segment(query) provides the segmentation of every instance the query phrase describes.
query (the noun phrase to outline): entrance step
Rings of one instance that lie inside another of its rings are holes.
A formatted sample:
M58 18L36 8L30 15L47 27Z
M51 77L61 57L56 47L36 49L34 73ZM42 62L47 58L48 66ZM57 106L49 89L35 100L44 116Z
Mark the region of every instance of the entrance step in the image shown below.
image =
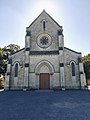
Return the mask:
M35 92L54 92L54 90L35 90Z

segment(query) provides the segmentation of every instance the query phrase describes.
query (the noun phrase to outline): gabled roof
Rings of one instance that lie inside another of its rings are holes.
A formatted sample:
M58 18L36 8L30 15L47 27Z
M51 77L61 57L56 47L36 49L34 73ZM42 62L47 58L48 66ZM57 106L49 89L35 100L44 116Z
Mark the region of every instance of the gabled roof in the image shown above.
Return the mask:
M44 13L48 15L61 29L63 27L59 25L48 13L44 10L43 10L39 16L27 27L25 28L27 29L38 19L41 15L42 14Z
M81 52L77 52L73 50L66 47L63 47L66 49L72 52L79 54L81 54Z
M13 55L25 49L26 48L23 48L11 54L12 55Z

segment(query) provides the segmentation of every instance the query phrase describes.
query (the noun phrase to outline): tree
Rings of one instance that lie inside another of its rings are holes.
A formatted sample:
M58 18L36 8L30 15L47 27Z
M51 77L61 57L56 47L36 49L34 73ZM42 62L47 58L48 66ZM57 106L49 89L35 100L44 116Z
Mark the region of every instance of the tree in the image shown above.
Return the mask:
M11 44L7 46L6 46L2 49L3 51L4 56L5 55L12 54L19 50L20 50L20 46L19 46L15 44Z
M3 47L5 48L0 48L0 74L5 75L6 69L6 62L8 58L9 53L10 54L13 54L14 53L20 49L20 46L14 44L10 44L10 45Z
M86 79L90 79L90 54L87 55L83 57L84 70L86 75Z
M4 66L5 68L5 62L3 58L3 52L1 48L0 49L0 74L4 75L5 71Z
M4 76L2 77L0 77L0 88L4 87L3 86L3 84L2 84L4 80L4 78L6 71L6 62L8 58L8 55L12 54L19 50L20 48L20 46L13 44L8 45L7 47L5 46L4 48L0 48L0 76Z
M6 66L7 68L6 63L6 62L8 58L8 55L12 54L19 50L20 48L20 46L13 44L8 45L7 47L5 46L4 48L0 48L0 88L3 88L3 84L4 78L6 71Z

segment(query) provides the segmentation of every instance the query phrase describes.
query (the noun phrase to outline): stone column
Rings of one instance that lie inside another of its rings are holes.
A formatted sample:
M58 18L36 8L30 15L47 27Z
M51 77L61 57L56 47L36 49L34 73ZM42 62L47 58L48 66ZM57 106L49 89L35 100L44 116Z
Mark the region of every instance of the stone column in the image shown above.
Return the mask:
M5 79L4 88L5 90L9 90L10 86L10 82L11 78L10 80L11 76L11 62L12 62L10 58L7 63L7 71L5 75Z
M27 33L25 37L25 65L24 78L24 89L28 89L29 81L29 65L30 61L29 60L30 46L30 32L28 30Z
M80 85L81 89L84 89L86 84L86 80L84 71L83 64L80 56L78 59L79 63L79 67L80 77Z
M59 30L58 32L59 46L59 59L60 65L59 63L60 67L60 76L61 86L62 90L65 90L65 81L64 68L64 43L62 31L63 30Z

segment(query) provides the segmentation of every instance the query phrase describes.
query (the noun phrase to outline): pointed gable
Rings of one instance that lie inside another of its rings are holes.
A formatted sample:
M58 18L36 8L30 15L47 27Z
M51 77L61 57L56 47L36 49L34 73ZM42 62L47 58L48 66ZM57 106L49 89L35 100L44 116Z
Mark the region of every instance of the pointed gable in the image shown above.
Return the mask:
M59 29L60 31L64 31L62 29L62 26L59 25L45 10L43 10L41 14L32 22L30 26L26 28L27 33L28 32L30 31L31 35L31 40L30 38L31 44L31 50L33 50L40 51L42 47L43 51L44 49L43 48L47 48L47 50L58 50L58 41L57 37ZM46 45L47 43L48 40L48 46ZM42 37L44 40L44 41L41 39Z
M40 18L42 23L42 20L46 19L46 22L48 18L49 20L50 21L55 24L55 25L59 27L59 29L62 29L62 26L61 26L48 14L44 9L39 16L27 27L26 28L27 30L31 28L29 27L31 27L35 24L33 23L36 23Z

